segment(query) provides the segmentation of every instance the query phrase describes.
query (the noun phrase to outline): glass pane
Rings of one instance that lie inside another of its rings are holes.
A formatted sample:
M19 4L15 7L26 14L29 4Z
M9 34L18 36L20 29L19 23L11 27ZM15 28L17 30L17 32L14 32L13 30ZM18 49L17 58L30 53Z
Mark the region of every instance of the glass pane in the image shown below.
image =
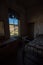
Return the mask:
M14 36L14 25L11 24L9 25L10 29L10 36Z
M13 18L9 18L9 24L13 24Z
M18 25L18 19L14 18L14 24L17 25Z
M14 28L14 35L17 36L18 36L18 26L17 24Z

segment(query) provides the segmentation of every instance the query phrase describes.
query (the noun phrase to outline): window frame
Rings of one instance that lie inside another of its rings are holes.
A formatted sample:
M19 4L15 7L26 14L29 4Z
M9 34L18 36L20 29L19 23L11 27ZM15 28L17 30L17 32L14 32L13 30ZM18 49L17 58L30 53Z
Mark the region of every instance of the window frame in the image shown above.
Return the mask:
M10 35L10 37L16 37L20 36L20 20L18 18L14 17L14 18L18 19L18 35L17 36L13 35L15 36L11 35L13 36ZM9 28L9 33L10 31L10 26ZM13 24L11 25L14 25L14 21ZM10 16L9 18L11 18ZM9 25L10 25L10 24L9 23ZM16 26L16 25L15 24L15 26Z

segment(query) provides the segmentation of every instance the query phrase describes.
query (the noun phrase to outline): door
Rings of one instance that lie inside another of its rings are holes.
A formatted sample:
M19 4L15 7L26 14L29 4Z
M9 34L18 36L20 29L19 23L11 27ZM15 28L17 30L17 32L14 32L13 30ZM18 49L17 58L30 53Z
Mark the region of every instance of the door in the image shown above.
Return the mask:
M30 40L33 40L34 38L34 23L29 23L28 28L28 33Z

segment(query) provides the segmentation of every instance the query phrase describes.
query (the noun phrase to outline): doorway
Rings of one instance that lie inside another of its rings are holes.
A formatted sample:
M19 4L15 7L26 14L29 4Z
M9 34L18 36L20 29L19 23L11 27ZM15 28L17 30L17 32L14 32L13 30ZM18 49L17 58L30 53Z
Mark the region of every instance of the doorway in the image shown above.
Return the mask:
M29 23L28 26L28 35L30 40L33 40L34 38L34 23Z

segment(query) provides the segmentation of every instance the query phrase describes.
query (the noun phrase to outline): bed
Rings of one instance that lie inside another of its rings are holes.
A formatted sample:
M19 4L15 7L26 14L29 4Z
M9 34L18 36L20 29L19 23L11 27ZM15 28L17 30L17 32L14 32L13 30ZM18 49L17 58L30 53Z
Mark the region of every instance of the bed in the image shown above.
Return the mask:
M32 41L26 44L24 48L24 65L41 65L39 64L43 65L43 35L40 35L38 36Z

